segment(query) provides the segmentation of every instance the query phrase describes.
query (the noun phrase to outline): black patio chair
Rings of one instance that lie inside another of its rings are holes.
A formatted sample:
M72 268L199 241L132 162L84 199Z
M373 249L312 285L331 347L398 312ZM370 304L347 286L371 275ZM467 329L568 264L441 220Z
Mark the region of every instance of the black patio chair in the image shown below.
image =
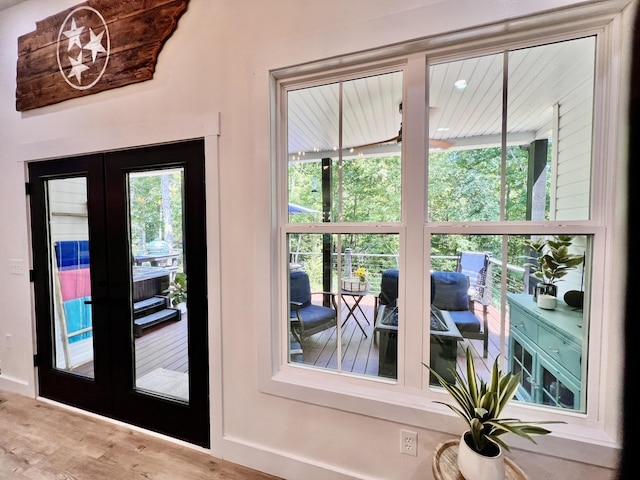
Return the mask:
M463 338L481 340L483 341L483 357L488 358L488 303L480 299L476 299L469 295L469 289L470 285L468 276L459 272L431 272L431 290L432 294L431 303L446 314L449 314ZM475 303L480 303L482 307L482 320L475 315Z
M462 251L459 255L457 263L457 271L465 274L469 279L469 295L475 300L487 300L487 295L490 293L487 285L487 280L489 265L489 254L484 252Z
M334 293L328 292L311 292L309 278L307 273L303 271L290 271L290 315L291 333L298 344L302 346L303 340L310 336L330 328L337 326L337 307ZM319 304L321 295L324 300L328 298L332 306L329 307ZM316 303L312 303L312 300L316 294L318 299Z

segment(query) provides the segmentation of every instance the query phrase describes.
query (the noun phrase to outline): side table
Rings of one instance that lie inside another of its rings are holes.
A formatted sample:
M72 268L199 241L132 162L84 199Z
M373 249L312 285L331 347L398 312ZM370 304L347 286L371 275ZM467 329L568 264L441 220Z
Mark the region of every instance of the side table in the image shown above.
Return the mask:
M342 324L343 327L351 316L355 321L362 332L365 338L367 338L366 332L356 315L356 309L358 309L366 322L370 325L370 322L360 304L363 298L370 292L368 288L363 291L351 291L342 289L340 294L342 299L348 310L347 315L343 321ZM351 297L353 300L353 304L348 302L346 297Z
M459 439L455 439L439 444L433 454L432 470L435 480L464 480L464 478L457 468L457 455ZM505 480L528 480L526 474L510 459L505 457Z

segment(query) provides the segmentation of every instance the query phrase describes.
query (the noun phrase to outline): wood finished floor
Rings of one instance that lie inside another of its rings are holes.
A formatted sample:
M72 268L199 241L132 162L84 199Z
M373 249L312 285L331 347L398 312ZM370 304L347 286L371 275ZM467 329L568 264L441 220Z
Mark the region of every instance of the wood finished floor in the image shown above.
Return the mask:
M205 452L180 445L105 421L73 412L54 405L0 390L0 399L7 400L0 403L0 479L5 480L236 480L279 480L275 477L213 457Z
M223 480L273 480L275 477L215 458L202 451L186 447L105 421L73 412L47 403L0 391L0 399L7 400L0 403L0 480L140 480ZM137 369L139 377L159 367L188 373L185 317L182 321L169 323L149 331L136 340ZM357 317L365 332L366 338L352 317L344 324L342 344L342 371L374 376L378 376L378 345L373 340L374 298L370 295L362 298L361 305L369 324L358 310ZM316 334L303 344L305 362L324 368L336 369L337 363L336 334L333 330ZM481 375L488 377L488 368L499 351L499 317L494 309L490 309L490 336L489 355L486 360L481 357L481 341L460 341L458 348L458 370L464 361L464 347L470 345L474 350L477 368ZM82 368L93 370L91 363ZM343 317L348 313L345 306Z

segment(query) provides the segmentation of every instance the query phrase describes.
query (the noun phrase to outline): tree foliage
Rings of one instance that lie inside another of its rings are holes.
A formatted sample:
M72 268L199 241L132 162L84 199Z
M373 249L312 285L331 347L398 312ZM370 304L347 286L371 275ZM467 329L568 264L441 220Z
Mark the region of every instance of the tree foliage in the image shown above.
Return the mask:
M132 247L135 253L144 252L147 243L158 238L168 242L172 247L183 244L183 230L182 175L176 172L155 175L131 177L129 182Z
M429 220L435 222L483 222L500 220L502 155L500 147L469 150L434 152L429 155L427 212ZM343 162L341 168L334 159L331 163L331 222L398 222L401 218L401 193L402 181L401 160L399 156L357 157ZM513 146L507 148L505 159L506 184L505 193L505 219L510 220L526 220L528 152L525 147ZM289 165L289 201L322 212L322 165L318 160ZM497 256L501 251L501 240L499 235L474 236L456 235L435 235L432 239L432 254L453 255L463 250L490 251ZM355 252L386 254L399 251L398 236L367 234L342 234L342 249L349 247ZM322 222L322 214L299 214L290 216L290 222ZM509 252L522 251L523 239L519 238L517 242L508 242ZM298 247L310 252L319 245L304 244L309 240L304 238Z

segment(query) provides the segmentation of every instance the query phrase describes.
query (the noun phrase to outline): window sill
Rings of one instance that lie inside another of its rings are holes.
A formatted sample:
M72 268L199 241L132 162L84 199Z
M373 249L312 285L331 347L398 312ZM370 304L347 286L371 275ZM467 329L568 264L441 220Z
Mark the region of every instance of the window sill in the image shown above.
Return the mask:
M461 432L461 421L446 406L432 402L436 400L448 401L447 394L433 391L426 392L405 388L383 380L372 381L354 377L345 377L335 374L295 368L277 372L263 385L261 392L360 415L434 431L447 433L458 437ZM612 469L616 469L621 445L605 431L601 423L587 422L584 416L572 414L570 418L540 409L542 413L541 420L561 420L569 423L554 425L553 434L536 437L536 444L514 436L508 440L512 448L556 457L560 451L564 459ZM537 411L529 406L524 409L514 404L507 415L535 420Z

